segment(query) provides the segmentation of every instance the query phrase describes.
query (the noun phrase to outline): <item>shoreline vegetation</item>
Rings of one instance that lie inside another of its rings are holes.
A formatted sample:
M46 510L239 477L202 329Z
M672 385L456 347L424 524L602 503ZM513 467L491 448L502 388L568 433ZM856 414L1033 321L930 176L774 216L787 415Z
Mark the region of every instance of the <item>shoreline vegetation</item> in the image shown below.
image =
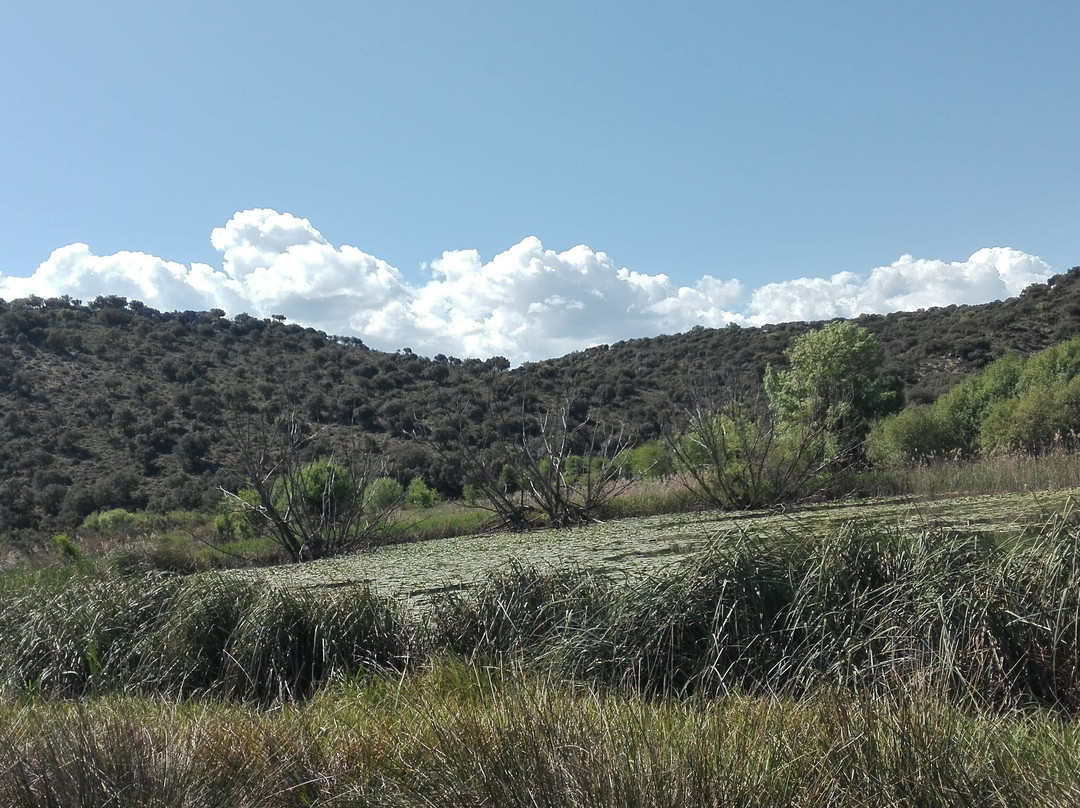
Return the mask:
M931 697L894 700L836 693L808 699L732 695L703 702L662 700L598 692L449 662L406 678L339 684L309 701L266 712L226 703L121 697L75 702L0 705L0 803L16 806L387 806L645 806L667 808L706 806L1059 806L1080 800L1080 753L1075 726L1041 710L1005 715L961 710Z
M0 804L9 805L621 805L1062 805L1080 801L1080 664L1080 520L1068 493L944 501L901 524L838 516L860 511L858 502L816 508L814 526L754 534L729 530L706 549L632 579L572 566L542 568L512 563L488 573L476 587L442 592L421 610L361 586L295 588L231 572L126 574L86 560L2 577L0 678Z

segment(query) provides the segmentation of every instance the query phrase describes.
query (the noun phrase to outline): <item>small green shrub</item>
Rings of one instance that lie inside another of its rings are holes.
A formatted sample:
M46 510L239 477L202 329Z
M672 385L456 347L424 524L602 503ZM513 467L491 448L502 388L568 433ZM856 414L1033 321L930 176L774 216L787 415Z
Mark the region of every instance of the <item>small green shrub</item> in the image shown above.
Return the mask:
M290 507L303 506L309 513L316 514L326 511L338 512L348 508L355 495L354 482L347 469L322 457L303 467L291 476L279 478L273 487L272 498L277 508L284 511Z
M97 532L108 535L130 534L147 527L147 522L145 515L132 512L120 508L116 508L89 515L82 523L82 529Z
M394 507L401 502L404 496L404 489L398 481L391 477L379 477L372 481L364 492L364 498L363 502L365 511L374 512L384 512Z
M77 561L81 560L85 556L82 549L67 533L59 533L52 537L53 543L63 556L70 560Z
M438 493L427 485L421 477L414 477L410 482L408 487L404 495L404 501L409 505L414 507L426 509L434 507L439 501Z
M935 408L928 405L915 405L907 408L893 416L876 422L871 429L866 441L866 456L873 464L885 467L893 467L910 463L924 463L943 456L953 448L953 440L948 423L942 420L941 413Z
M122 575L132 576L152 572L162 572L180 574L189 574L205 570L208 566L205 556L199 553L197 543L181 535L153 533L119 545L110 550L106 557L106 563Z
M258 520L257 511L259 500L257 492L250 488L245 488L238 491L234 497L224 497L219 503L218 508L219 512L213 523L214 533L219 542L229 542L251 540L258 535Z
M673 472L674 468L671 456L662 440L657 439L625 451L616 458L616 463L622 467L626 475L632 477L644 477L656 479L664 478Z

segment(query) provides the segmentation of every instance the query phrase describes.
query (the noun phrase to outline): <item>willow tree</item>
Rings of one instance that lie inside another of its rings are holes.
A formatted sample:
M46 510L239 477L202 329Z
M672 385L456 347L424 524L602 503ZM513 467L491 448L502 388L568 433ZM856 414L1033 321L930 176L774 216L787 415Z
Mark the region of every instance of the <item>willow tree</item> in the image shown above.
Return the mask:
M796 339L785 353L789 367L779 370L769 367L765 375L765 397L753 399L726 391L697 397L683 418L683 428L669 441L679 474L690 489L703 501L722 508L755 508L802 500L826 492L846 472L862 462L863 443L872 419L899 406L897 384L880 376L881 351L872 333L849 322L836 322Z

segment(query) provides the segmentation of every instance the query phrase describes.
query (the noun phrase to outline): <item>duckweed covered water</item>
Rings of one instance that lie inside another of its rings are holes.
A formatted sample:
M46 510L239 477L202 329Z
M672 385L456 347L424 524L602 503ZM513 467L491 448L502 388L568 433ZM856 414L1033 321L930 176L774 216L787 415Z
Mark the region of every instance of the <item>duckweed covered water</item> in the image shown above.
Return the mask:
M1019 536L1030 526L1044 523L1051 514L1063 512L1080 493L1080 488L1052 492L988 495L919 502L906 498L863 500L814 506L796 511L704 512L625 519L575 528L521 533L507 532L459 537L383 547L371 552L303 564L244 571L236 574L265 577L275 583L305 588L325 588L366 585L383 594L399 597L420 607L442 592L467 588L512 560L544 568L575 567L603 572L617 579L660 573L666 565L677 563L731 534L743 533L761 539L789 535L825 537L855 522L911 532L929 526L960 532L992 534L1004 538Z

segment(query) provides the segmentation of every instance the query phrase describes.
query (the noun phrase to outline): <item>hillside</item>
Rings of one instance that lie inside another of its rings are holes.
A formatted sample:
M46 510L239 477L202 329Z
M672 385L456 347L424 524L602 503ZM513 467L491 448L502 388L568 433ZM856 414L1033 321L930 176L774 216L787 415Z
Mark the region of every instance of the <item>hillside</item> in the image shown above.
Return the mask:
M571 388L583 407L604 408L609 418L630 423L639 439L655 437L693 397L695 389L718 380L749 391L759 385L765 365L782 363L785 346L814 325L794 323L758 328L695 329L684 334L620 342L513 369L501 356L484 360L373 351L356 339L336 338L275 319L261 320L243 314L228 319L221 311L161 313L124 298L104 297L87 304L67 299L29 299L0 304L0 531L71 526L97 509L113 507L164 509L213 507L228 447L219 440L223 415L238 407L292 409L312 423L356 427L402 478L419 474L446 493L455 493L461 477L452 457L437 457L408 436L419 423L433 429L464 419L493 439L519 431L522 406ZM882 342L886 373L902 381L908 401L930 401L964 375L1011 349L1026 355L1080 332L1080 267L1000 303L859 318Z

